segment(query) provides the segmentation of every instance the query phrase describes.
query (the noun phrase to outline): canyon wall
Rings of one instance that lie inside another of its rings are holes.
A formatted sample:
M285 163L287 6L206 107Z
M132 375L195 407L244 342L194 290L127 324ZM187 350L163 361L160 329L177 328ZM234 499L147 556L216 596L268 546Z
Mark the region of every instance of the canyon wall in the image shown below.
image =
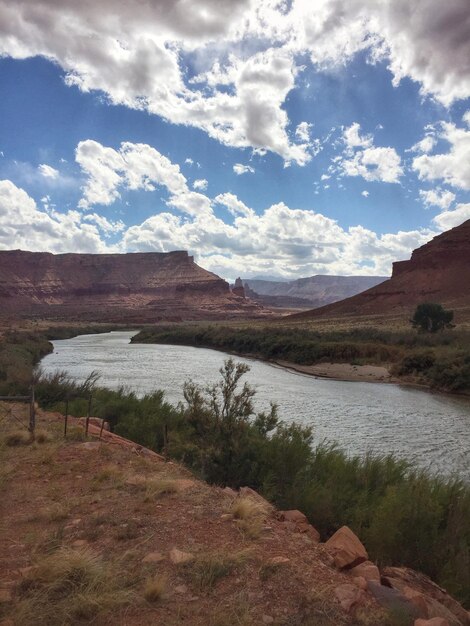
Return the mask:
M392 277L384 282L355 296L315 310L297 314L297 317L326 317L372 315L408 315L421 302L437 302L455 310L457 321L470 319L470 219L462 224L435 237L429 242L414 251L409 260L394 262Z
M53 317L77 320L150 322L163 319L170 320L212 318L221 318L258 315L262 308L231 293L228 283L214 274L198 266L187 252L110 254L53 254L16 250L0 252L0 310L2 315L15 315L21 317Z

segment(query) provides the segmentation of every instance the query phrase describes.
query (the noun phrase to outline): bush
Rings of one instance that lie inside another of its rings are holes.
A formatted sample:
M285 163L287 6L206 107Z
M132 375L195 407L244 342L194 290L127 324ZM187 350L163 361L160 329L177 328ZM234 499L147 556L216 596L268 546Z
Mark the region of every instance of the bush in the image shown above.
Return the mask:
M396 369L398 375L403 375L420 374L430 369L435 364L435 356L433 352L421 352L414 352L404 357L398 365Z

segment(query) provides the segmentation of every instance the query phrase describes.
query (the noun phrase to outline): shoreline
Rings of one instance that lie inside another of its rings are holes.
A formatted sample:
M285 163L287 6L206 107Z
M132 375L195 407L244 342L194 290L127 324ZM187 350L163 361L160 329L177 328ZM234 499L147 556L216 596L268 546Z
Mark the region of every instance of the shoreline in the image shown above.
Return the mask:
M311 365L303 365L281 360L272 360L254 353L241 353L211 346L183 343L171 344L164 342L164 345L185 345L189 347L213 350L232 356L259 361L298 374L343 382L361 382L385 384L391 384L399 386L412 388L434 394L457 397L468 400L470 397L470 393L462 392L455 392L432 388L428 385L395 377L390 373L387 367L376 365L352 365L348 363L319 363Z
M352 365L348 363L322 363L310 365L303 365L297 364L287 361L279 360L281 361L265 361L285 369L310 376L346 382L365 382L395 384L404 384L400 380L392 376L387 368L383 366L373 365Z

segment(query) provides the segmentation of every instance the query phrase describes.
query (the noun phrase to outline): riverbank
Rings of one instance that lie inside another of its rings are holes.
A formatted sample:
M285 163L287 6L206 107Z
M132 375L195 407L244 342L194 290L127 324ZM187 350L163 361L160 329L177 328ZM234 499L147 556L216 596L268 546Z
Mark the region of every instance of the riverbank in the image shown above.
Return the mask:
M413 331L398 331L368 328L358 328L347 331L314 331L307 328L269 326L179 325L147 327L131 339L133 343L157 343L209 348L244 357L261 359L271 363L277 363L296 371L315 376L350 381L388 382L416 386L442 392L463 395L470 395L470 333L465 330L455 330L432 334Z
M387 367L375 365L354 365L346 363L325 363L310 365L300 365L285 361L279 360L277 361L266 361L272 364L294 372L316 377L341 381L354 382L394 383L398 384L402 382L391 375Z
M221 422L207 398L200 404L197 398L205 398L207 384L214 382L205 362L199 360L199 367L192 367L192 372L203 372L196 394L187 394L189 401L179 406L167 404L161 391L138 398L132 391L93 388L92 414L111 421L118 434L185 463L200 476L213 483L233 486L249 485L282 508L300 508L324 536L330 536L339 526L346 524L364 538L374 559L383 563L394 563L398 555L406 565L426 572L464 601L468 603L470 590L459 585L464 578L465 554L470 540L465 522L468 518L470 502L467 483L454 477L437 477L435 462L432 473L420 470L408 462L386 453L353 455L349 446L345 451L335 444L314 445L309 427L298 422L300 413L290 402L311 385L315 390L310 399L301 399L300 405L312 412L310 424L316 428L321 416L317 387L326 387L330 395L325 405L331 412L327 420L334 427L334 441L342 428L370 444L370 434L378 428L387 429L380 437L386 449L391 450L387 432L402 435L405 429L395 426L392 417L384 412L386 395L397 397L398 389L386 385L378 392L374 407L364 411L363 397L369 395L364 387L302 380L300 376L290 376L295 387L290 393L284 385L284 375L266 366L268 381L281 377L273 386L280 391L279 404L287 402L289 419L282 423L269 413L236 414L235 421ZM42 407L62 412L67 397L70 415L86 415L89 404L90 387L52 376L36 382L36 398ZM142 376L143 364L149 365L148 356L153 353L166 370L170 369L168 356L174 352L173 344L162 352L146 345L145 357L141 350L130 350L139 366L135 374L131 374L130 362L118 341L115 356L105 355L106 363L124 362L127 379ZM425 432L413 416L412 422L433 446L439 431L438 445L445 450L445 463L449 465L450 447L445 441L441 404L433 423L427 410ZM426 399L421 393L413 410L412 404L407 414L416 416ZM175 361L180 381L184 358L180 354ZM354 414L353 399L359 393L362 403ZM421 440L418 447L430 458L428 445ZM341 396L345 412L340 416L338 400ZM103 334L87 338L94 344ZM405 439L419 439L406 431ZM361 420L369 431L359 431ZM154 383L156 369L150 362ZM392 406L398 406L401 400L395 400ZM215 373L220 366L220 361L214 367Z
M332 443L314 444L311 429L298 422L278 422L273 414L245 414L244 404L228 402L236 413L221 420L221 396L213 408L206 384L213 381L206 371L203 385L187 386L186 403L177 407L166 404L159 392L138 399L131 391L115 391L97 388L93 391L93 415L113 421L115 433L184 463L210 483L228 485L234 488L247 484L281 508L296 508L304 512L323 537L327 537L345 523L364 540L373 559L381 563L396 564L399 555L400 563L423 571L464 601L470 600L469 589L458 586L466 579L463 570L468 542L469 485L453 476L437 477L435 463L432 473L417 469L410 463L386 453L353 455ZM38 383L36 390L39 404L54 410L62 410L64 397L69 397L69 412L73 415L86 415L89 394L73 383L50 378ZM392 387L383 386L374 413L369 410L345 422L332 406L336 432L343 426L356 432L361 418L374 428L381 424L394 431L392 420L379 408ZM248 394L247 399L251 398L251 387L240 382L231 394ZM353 385L344 385L350 418ZM341 394L340 384L325 384L333 394ZM289 392L280 379L276 384L289 402ZM292 375L301 389L309 382ZM427 419L432 442L437 430ZM292 408L290 417L298 421L299 414ZM159 357L168 366L164 351ZM219 385L219 395L224 393Z

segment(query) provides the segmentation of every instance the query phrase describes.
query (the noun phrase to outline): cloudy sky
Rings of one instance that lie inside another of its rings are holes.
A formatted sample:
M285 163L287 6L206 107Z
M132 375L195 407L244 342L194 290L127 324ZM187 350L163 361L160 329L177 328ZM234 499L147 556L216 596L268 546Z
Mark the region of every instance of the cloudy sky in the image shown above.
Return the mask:
M15 0L0 0L0 248L60 252L113 252L189 250L202 266L232 280L238 275L292 278L317 274L389 274L392 261L407 258L412 250L437 234L470 218L470 5L468 0L187 0Z

